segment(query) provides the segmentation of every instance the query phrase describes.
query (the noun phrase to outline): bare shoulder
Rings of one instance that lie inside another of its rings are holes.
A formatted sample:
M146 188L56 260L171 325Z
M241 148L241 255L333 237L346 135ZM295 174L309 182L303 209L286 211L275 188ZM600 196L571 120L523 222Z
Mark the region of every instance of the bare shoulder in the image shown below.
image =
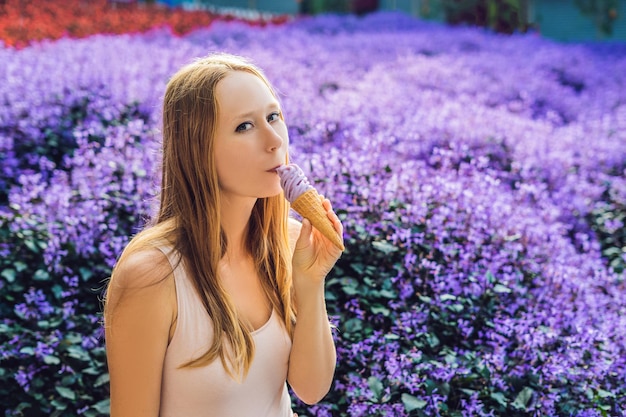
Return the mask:
M301 222L294 218L289 217L288 221L289 243L291 250L295 250L295 245L300 233L302 226Z
M172 275L172 267L166 255L161 251L155 248L150 248L134 252L122 257L115 269L112 278L111 283L117 287L127 289L144 287L158 284L165 280Z
M169 328L177 313L176 298L176 289L171 265L166 255L159 250L149 248L123 255L114 270L106 292L105 303L105 319L112 325L112 314L120 318L117 323L124 322L128 323L138 321L145 315L146 323L153 323L162 318L164 326Z

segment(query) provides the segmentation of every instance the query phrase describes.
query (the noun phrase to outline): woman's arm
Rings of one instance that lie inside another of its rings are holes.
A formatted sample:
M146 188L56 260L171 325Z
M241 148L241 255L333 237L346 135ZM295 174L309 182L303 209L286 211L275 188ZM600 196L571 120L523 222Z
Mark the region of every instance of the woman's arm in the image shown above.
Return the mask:
M110 376L111 400L111 417L158 417L159 413L162 370L171 327L176 315L176 301L175 286L171 268L165 255L156 249L132 254L118 266L108 287L105 311L105 328L107 359Z
M321 400L331 388L336 362L336 351L327 314L324 292L325 277L332 268L342 252L313 228L309 221L304 218L294 253L293 262L293 275L297 314L289 363L288 382L297 396L306 404L313 404ZM342 235L342 225L332 209L329 200L323 199L324 206L337 231Z

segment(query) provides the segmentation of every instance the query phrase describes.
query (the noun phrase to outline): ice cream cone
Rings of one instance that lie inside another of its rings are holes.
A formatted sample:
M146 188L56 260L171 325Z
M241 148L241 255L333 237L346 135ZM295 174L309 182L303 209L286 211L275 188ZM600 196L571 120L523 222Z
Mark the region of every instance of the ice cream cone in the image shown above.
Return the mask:
M299 196L291 205L292 208L304 218L308 219L314 227L332 242L336 246L343 251L345 248L340 237L329 218L321 203L319 193L314 189L310 189Z

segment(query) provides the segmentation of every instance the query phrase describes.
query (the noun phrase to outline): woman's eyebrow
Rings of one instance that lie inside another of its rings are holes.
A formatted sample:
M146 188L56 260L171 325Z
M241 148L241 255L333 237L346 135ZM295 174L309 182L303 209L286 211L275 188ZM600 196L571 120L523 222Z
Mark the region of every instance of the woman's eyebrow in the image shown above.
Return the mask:
M254 114L253 110L233 117L232 120L235 121L240 119L244 119L252 117Z
M243 113L233 117L232 120L235 121L237 120L249 118L254 116L255 112L256 111L250 111ZM275 109L279 109L280 111L280 106L278 102L274 102L269 104L266 108L268 110Z

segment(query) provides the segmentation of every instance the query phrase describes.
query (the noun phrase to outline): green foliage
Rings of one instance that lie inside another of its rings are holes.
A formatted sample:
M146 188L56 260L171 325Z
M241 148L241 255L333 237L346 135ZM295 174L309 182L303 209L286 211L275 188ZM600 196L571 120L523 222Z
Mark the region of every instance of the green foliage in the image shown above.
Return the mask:
M498 32L507 33L512 33L516 31L525 32L529 29L529 25L527 13L528 9L528 0L441 0L445 14L447 22L453 24L459 24L463 23L490 28Z
M614 25L619 15L619 0L575 0L575 3L581 12L582 13L592 19L595 25L603 35L612 35Z
M445 20L451 24L467 24L489 28L497 32L505 33L522 32L528 31L532 26L529 19L530 0L440 0L445 16ZM601 33L610 36L613 32L613 27L619 15L619 0L575 0L574 4L578 7L582 14L590 18Z
M0 408L20 411L14 415L68 417L76 415L78 409L84 410L83 415L93 417L108 415L107 404L101 399L107 396L108 373L106 373L104 348L99 335L97 319L92 313L100 310L97 287L101 287L102 283L95 279L98 270L105 272L103 266L89 265L89 260L67 259L68 263L76 262L78 269L89 272L81 276L82 285L77 286L78 295L63 286L62 274L51 271L44 262L43 251L50 240L43 225L33 223L33 228L10 234L9 223L3 217L0 226L0 238L3 243L11 242L12 251L0 261L0 273L4 279L4 284L0 289L0 306L2 317L6 319L0 326ZM43 295L32 308L40 308L36 314L21 313L19 309L10 308L24 300L23 293L38 292ZM71 308L66 302L78 298L82 300L80 305L72 305L75 314L69 316L63 308ZM93 258L94 264L102 264Z
M334 13L352 13L361 14L377 10L378 4L378 0L301 0L301 12L307 14Z
M305 13L310 14L329 13L334 12L345 13L350 10L348 0L303 0L302 11Z

